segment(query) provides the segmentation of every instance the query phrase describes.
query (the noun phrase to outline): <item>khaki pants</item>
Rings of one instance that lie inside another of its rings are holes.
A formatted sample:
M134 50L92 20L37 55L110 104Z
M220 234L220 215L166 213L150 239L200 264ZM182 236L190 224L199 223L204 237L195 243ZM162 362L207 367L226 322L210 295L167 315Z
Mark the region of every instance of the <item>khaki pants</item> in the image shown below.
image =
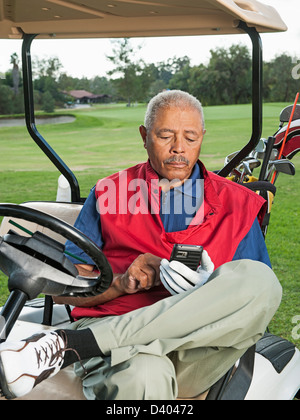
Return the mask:
M122 316L97 319L82 319L73 325L74 329L90 328L94 335L101 350L105 356L85 361L86 375L79 363L75 368L76 374L82 378L85 396L89 399L124 400L168 400L195 397L205 391L224 375L247 350L261 338L280 304L282 293L281 287L273 271L264 264L248 260L242 260L226 264L216 270L207 284L200 288L162 300L151 306L134 311Z

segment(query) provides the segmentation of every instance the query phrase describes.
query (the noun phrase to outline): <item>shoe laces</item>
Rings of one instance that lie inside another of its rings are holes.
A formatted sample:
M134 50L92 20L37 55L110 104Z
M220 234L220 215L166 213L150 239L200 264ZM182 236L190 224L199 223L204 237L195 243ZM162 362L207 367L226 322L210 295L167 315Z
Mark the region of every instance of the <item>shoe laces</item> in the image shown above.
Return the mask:
M40 347L35 347L35 351L37 359L38 368L44 366L48 363L49 367L53 367L57 365L61 366L63 362L64 358L64 353L66 350L65 342L62 337L55 333L51 333L51 335L48 339L44 344L39 346ZM62 338L64 345L62 347L60 338Z
M54 367L58 365L61 369L64 361L64 356L65 352L70 351L74 352L77 356L78 360L86 374L87 374L86 370L84 366L80 357L79 353L73 348L68 347L68 341L67 336L64 330L59 330L61 331L55 333L51 333L51 337L46 341L44 345L41 345L39 349L35 348L36 355L37 359L38 367L39 368L43 365L45 366L48 360L49 362L49 367ZM61 343L62 340L63 346Z

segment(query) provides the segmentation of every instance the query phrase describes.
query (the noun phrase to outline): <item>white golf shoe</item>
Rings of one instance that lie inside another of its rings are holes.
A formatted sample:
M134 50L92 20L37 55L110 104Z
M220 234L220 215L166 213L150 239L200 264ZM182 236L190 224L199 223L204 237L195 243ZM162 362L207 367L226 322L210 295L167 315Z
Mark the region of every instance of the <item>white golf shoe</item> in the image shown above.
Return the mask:
M59 372L64 361L64 356L66 348L66 344L60 335L54 332L42 332L23 341L0 344L0 393L8 399L12 399L26 395L37 385L44 380L55 375Z

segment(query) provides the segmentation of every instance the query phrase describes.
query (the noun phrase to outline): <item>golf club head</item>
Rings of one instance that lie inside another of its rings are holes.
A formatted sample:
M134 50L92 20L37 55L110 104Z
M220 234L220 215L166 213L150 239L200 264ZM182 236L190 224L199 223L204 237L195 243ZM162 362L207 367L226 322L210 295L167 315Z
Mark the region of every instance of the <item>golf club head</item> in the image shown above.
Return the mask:
M226 166L239 152L240 151L235 151L237 152L234 152L229 155L225 158L224 166Z
M244 169L249 176L251 174L247 172L250 171L252 176L252 174L253 170L261 166L261 162L257 159L253 157L246 157L242 163L241 162L240 168Z
M261 139L256 147L249 156L253 157L255 159L259 159L263 160L265 156L267 145L267 139Z
M250 162L248 161L243 161L242 164L244 174L248 175L252 175L252 172L250 166Z
M287 159L282 159L275 161L269 161L270 167L274 167L275 171L279 173L282 173L288 175L293 176L296 174L296 170L295 166L292 162Z
M267 140L262 138L262 140L261 138L258 144L255 148L255 152L258 153L265 153L266 149L266 146Z
M279 155L279 151L276 149L272 149L271 156L270 155L270 160L272 160L272 161L277 159Z

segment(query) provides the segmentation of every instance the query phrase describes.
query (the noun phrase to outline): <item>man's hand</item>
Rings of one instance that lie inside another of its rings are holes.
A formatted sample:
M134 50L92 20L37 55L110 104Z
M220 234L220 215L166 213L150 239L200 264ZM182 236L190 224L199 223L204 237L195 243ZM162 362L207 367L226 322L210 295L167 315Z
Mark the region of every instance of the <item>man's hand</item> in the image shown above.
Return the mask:
M134 261L128 269L125 274L119 276L115 283L115 287L118 287L120 291L124 294L134 294L141 291L150 289L156 286L160 285L160 270L161 258L158 257L151 254L142 254Z
M198 267L197 271L192 270L183 264L177 261L170 262L164 259L162 260L160 270L160 277L163 284L168 291L173 295L179 294L192 289L196 287L200 287L204 285L208 280L214 270L214 265L209 256L207 252L204 250L202 255L201 266Z
M126 294L133 294L144 290L148 290L156 286L160 285L160 273L159 269L162 259L151 254L145 254L139 256L131 265L128 269L125 274L114 274L114 278L112 284L108 290L100 295L88 298L75 297L54 297L53 299L56 304L67 304L73 306L90 307L99 305L107 302ZM88 277L95 277L94 266L82 265L76 265L77 268L80 275Z

